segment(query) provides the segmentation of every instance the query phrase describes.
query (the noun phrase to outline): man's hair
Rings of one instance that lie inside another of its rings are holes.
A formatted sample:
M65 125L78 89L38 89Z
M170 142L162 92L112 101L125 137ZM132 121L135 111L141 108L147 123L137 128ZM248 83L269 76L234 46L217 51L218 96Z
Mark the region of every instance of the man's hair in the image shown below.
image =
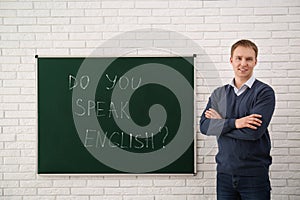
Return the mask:
M258 48L257 48L256 44L249 40L243 39L241 40L240 40L235 43L231 46L231 58L233 55L233 53L235 49L239 46L251 48L254 50L255 54L255 58L257 59L258 52Z

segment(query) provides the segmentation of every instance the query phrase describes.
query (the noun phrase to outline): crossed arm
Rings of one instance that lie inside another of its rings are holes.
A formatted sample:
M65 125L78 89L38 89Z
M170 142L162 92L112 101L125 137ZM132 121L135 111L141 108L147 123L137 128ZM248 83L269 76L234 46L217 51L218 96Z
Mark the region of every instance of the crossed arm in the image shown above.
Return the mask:
M200 129L203 134L220 136L221 135L237 139L246 140L257 140L264 135L271 120L274 111L275 103L275 97L273 89L265 89L257 98L254 106L249 111L250 115L245 116L241 118L225 118L219 113L217 109L212 109L216 107L215 103L212 105L211 97L204 112L201 117L200 124Z
M257 129L257 127L261 126L262 122L260 119L261 117L262 119L262 115L258 114L252 114L245 117L241 118L235 120L235 127L238 129L245 128L249 128L255 130ZM209 119L222 119L221 115L215 110L211 108L209 108L209 109L205 111L205 117Z

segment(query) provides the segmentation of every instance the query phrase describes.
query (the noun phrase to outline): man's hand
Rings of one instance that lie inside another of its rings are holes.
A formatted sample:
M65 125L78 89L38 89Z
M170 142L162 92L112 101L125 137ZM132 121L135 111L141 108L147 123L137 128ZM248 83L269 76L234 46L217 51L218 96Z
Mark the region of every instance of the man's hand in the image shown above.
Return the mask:
M210 107L207 111L206 109L205 116L206 118L213 119L222 119L222 116L215 110L211 108Z
M262 116L258 114L251 114L251 115L238 119L236 119L235 124L236 128L240 129L241 128L246 128L255 129L253 130L257 129L257 127L261 126L262 121L260 119Z

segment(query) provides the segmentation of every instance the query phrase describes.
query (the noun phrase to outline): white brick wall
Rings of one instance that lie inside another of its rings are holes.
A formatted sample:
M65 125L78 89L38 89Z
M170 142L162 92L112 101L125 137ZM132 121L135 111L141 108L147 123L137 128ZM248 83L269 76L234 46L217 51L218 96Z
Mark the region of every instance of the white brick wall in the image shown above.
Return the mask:
M170 50L185 51L186 41L181 39L176 42L176 36L162 32L151 35L131 35L124 32L144 28L157 28L175 31L187 36L197 43L209 56L198 56L197 65L203 67L197 74L197 105L199 105L198 116L206 102L211 88L206 83L219 86L220 82L214 80L215 75L206 64L212 61L219 73L217 74L224 83L230 79L232 74L228 56L230 45L238 39L247 38L254 40L260 48L259 63L256 70L256 76L274 87L277 99L276 111L270 127L273 162L271 169L272 199L286 199L295 200L300 198L300 69L300 0L258 0L248 1L244 0L194 1L177 0L173 1L95 1L72 1L62 0L58 1L44 0L28 1L0 0L0 199L24 199L29 200L38 199L123 200L186 200L215 199L215 169L214 156L217 150L215 139L199 135L197 143L198 147L198 175L194 177L176 176L65 176L45 177L36 175L36 84L35 75L36 71L35 54L65 56L72 55L83 56L88 55L99 45L106 46L97 53L101 55L132 50L128 47L157 47ZM144 49L132 52L135 53L151 52L157 55L156 51ZM124 34L115 41L105 42L117 34ZM203 80L203 74L208 80Z

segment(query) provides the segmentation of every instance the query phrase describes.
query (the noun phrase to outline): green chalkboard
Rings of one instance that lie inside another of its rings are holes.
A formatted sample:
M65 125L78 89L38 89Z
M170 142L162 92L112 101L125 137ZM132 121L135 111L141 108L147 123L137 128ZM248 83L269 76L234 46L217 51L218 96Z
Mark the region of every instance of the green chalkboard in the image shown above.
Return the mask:
M194 109L194 57L68 57L64 58L44 57L37 57L38 76L38 174L45 174L138 174L142 173L159 174L195 174Z

